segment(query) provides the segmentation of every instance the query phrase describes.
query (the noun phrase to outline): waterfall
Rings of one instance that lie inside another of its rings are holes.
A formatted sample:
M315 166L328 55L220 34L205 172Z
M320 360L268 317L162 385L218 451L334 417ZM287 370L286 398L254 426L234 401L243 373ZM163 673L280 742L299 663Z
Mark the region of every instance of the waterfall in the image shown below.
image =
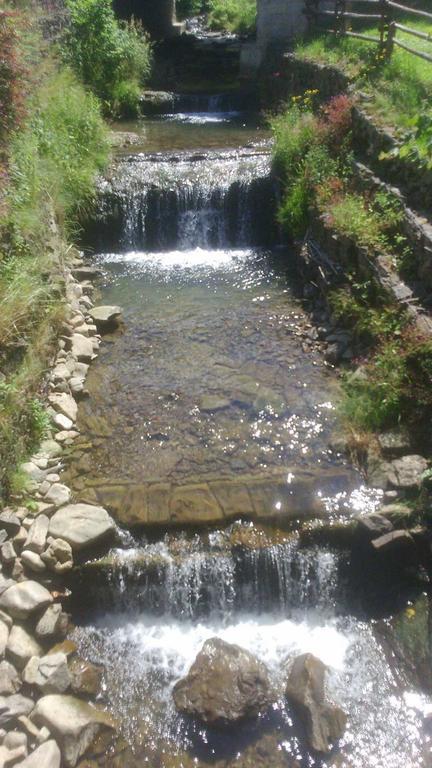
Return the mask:
M145 611L156 615L190 619L209 617L227 619L236 613L246 610L258 615L269 610L281 610L286 613L292 609L312 607L332 608L337 598L340 587L338 578L339 556L330 550L316 547L302 548L295 539L255 549L244 547L222 548L206 545L197 534L191 539L177 538L173 547L167 538L155 544L146 544L125 550L114 550L109 558L99 563L93 563L82 570L80 576L86 583L86 601L88 610L109 611L113 609L131 612Z
M267 153L243 149L241 152L222 152L209 155L136 156L118 163L112 178L104 180L100 183L98 209L92 225L94 234L88 231L87 236L99 249L158 251L179 249L266 246L275 240L274 210L274 186L271 176L270 158Z

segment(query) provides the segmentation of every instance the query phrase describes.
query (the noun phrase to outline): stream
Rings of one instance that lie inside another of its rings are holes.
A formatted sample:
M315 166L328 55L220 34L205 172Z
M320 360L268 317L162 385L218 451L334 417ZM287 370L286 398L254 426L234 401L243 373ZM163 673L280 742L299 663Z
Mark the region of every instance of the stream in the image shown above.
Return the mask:
M418 768L432 765L425 717L432 705L385 643L380 627L389 625L392 609L404 616L403 603L371 618L367 609L369 592L350 583L349 552L324 533L348 527L353 516L377 509L381 494L365 487L360 476L331 445L341 429L336 410L340 383L325 362L300 301L293 255L279 244L274 220L277 192L271 174L270 139L258 116L232 109L226 99L178 99L176 114L115 127L134 136L127 146L120 144L114 170L100 185L98 210L86 236L95 250L92 260L102 271L100 304L121 305L125 325L104 339L98 360L91 366L87 382L90 397L80 403L78 426L81 433L74 446L66 478L77 500L103 504L122 526L119 542L107 556L81 566L73 636L84 656L106 666L102 701L119 719L126 746L119 763L108 753L102 765L161 768L250 768L305 768L311 766L350 768ZM279 696L270 712L231 731L207 728L176 714L171 688L188 670L206 639L216 636L250 650L267 664ZM328 666L328 693L349 715L347 731L328 759L307 752L283 695L286 665L295 654L312 652ZM420 599L420 587L410 597Z

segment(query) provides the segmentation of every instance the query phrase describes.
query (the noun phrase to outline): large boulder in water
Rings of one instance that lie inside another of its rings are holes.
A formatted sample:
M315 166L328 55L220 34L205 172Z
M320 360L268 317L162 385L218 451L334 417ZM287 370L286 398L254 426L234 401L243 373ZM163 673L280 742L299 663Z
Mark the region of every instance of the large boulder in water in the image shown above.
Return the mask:
M304 654L295 659L289 673L286 689L286 696L294 711L304 728L309 747L316 752L329 753L332 744L342 737L346 726L347 716L341 708L325 700L325 679L326 667L322 661L310 654Z
M173 691L174 702L179 713L196 716L206 723L212 724L233 723L248 717L253 717L266 710L273 701L273 693L267 667L252 654L236 645L229 644L219 638L211 638L205 642L187 676L176 684Z

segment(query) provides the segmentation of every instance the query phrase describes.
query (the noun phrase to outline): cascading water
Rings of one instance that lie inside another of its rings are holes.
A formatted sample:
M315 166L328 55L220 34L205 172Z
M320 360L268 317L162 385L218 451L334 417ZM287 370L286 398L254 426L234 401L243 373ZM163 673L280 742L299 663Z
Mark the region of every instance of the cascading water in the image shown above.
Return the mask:
M96 258L104 270L103 303L124 306L125 329L102 346L100 359L91 369L87 382L91 397L80 405L79 425L83 436L77 439L67 479L77 500L104 504L124 527L149 528L149 533L122 534L123 543L104 558L76 569L74 594L81 602L72 606L77 626L73 635L83 655L105 666L105 684L101 699L117 715L129 746L114 763L108 755L102 766L169 768L312 768L430 768L430 748L422 717L432 704L410 686L382 644L373 623L353 608L352 589L346 579L350 553L304 542L302 535L344 529L353 514L376 509L381 497L360 488L360 479L328 445L337 423L332 401L336 385L304 331L308 323L287 278L287 254L254 249L274 242L274 192L268 149L257 129L231 125L229 114L214 115L214 110L232 108L225 100L177 100L178 120L171 115L135 126L139 140L135 156L121 156L110 178L101 183L98 213L92 231L93 241L106 251ZM248 649L268 665L277 694L268 714L227 731L203 727L176 714L172 698L172 686L186 673L206 640L215 636ZM328 692L349 714L347 732L329 759L309 752L299 737L283 694L287 662L308 651L329 665ZM83 444L92 441L92 467L87 464Z
M268 154L254 150L244 150L240 152L226 152L210 155L137 156L118 164L114 178L101 184L98 223L98 246L107 246L107 236L110 248L118 246L122 250L185 250L198 247L213 248L269 245L274 239L274 185L270 176L270 162Z

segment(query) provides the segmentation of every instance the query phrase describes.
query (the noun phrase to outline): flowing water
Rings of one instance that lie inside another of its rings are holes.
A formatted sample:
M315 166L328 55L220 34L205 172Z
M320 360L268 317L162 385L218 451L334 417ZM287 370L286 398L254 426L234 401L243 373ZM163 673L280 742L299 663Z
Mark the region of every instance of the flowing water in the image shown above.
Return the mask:
M349 768L414 768L431 765L429 737L424 727L424 714L432 704L412 687L400 666L392 664L370 618L354 609L348 553L304 540L304 531L348 525L352 515L375 509L380 495L361 487L361 479L329 446L339 427L334 406L339 390L333 373L325 365L297 296L291 253L275 247L275 195L265 134L258 121L237 113L214 113L221 103L211 102L206 113L187 112L198 105L178 102L179 114L125 127L139 134L134 147L122 151L112 175L101 183L99 211L91 233L101 249L93 258L103 271L101 303L122 305L125 327L106 338L88 379L90 398L80 405L78 438L67 476L77 499L105 504L122 526L121 543L103 559L84 564L78 573L75 639L84 655L106 666L103 700L118 716L128 747L120 759L107 756L103 765L162 768L339 766ZM278 693L271 712L230 732L205 728L176 714L171 687L186 673L206 639L216 636L250 650L268 665ZM321 760L306 750L283 696L285 669L294 654L312 652L329 666L328 693L350 713L347 732L328 760Z

